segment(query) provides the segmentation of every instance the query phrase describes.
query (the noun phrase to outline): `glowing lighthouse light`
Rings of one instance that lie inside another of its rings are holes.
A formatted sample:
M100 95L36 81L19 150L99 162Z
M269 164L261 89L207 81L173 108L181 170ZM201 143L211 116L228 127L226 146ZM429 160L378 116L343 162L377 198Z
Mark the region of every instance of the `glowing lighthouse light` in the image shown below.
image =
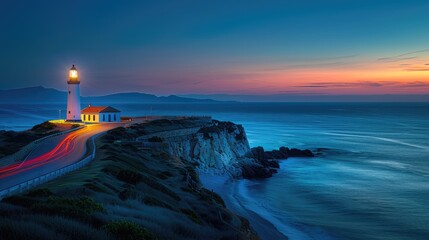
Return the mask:
M67 81L68 85L67 111L67 114L66 121L71 121L80 122L81 120L80 92L80 87L79 89L80 82L78 76L78 72L74 64L70 69L69 72L69 80Z
M75 65L73 65L69 72L69 79L72 80L78 80L78 73L76 68Z

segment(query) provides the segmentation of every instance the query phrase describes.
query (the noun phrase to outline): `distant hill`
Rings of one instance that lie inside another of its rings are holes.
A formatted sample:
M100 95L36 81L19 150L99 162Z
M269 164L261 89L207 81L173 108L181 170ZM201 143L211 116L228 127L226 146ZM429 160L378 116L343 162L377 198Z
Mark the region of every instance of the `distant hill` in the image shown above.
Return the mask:
M67 98L66 92L62 92L55 89L38 86L39 87L33 87L16 89L4 90L0 90L0 104L21 103L53 103L62 102L66 101L66 96Z
M375 94L359 95L355 94L339 95L327 94L323 95L313 94L289 94L256 95L222 94L209 94L205 95L201 94L178 95L182 97L197 99L212 99L216 101L226 101L249 102L429 102L429 94Z
M67 100L67 94L68 93L51 88L47 88L40 86L33 87L5 90L0 90L0 104L9 104L16 103L20 104L25 103L65 103ZM217 102L210 99L196 99L172 95L159 97L155 95L135 92L131 92L129 93L120 93L101 96L96 96L82 97L80 102L85 103L97 104L104 103L179 103L206 102Z
M158 103L156 102L163 103L181 103L202 102L217 102L210 99L196 99L184 97L179 97L174 95L164 96L159 97L151 94L140 93L136 92L130 92L128 93L120 93L107 95L103 96L83 97L81 102L86 102L95 104L108 102L111 103Z

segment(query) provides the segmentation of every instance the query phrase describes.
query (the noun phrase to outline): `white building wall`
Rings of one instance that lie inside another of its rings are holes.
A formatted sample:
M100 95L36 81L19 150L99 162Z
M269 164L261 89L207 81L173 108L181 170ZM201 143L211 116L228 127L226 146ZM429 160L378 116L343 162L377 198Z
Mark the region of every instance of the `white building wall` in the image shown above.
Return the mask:
M120 122L120 113L101 113L100 116L100 122ZM110 114L110 118L109 120L109 116ZM104 119L103 117L104 115Z
M120 122L121 113L119 112L117 113L108 113L90 114L81 114L81 120L84 122L109 122L109 114L110 116L110 122ZM95 120L93 120L94 118L95 115ZM104 115L104 119L103 117ZM116 119L115 117L116 115Z
M67 111L66 120L71 121L79 121L81 120L80 116L81 116L80 95L80 89L79 84L68 84L68 92L67 107Z

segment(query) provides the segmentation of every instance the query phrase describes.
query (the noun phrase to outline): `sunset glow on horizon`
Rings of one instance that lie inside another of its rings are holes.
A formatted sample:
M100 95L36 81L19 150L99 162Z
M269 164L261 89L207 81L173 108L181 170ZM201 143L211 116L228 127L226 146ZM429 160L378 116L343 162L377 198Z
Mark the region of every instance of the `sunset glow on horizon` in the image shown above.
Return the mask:
M37 84L63 90L64 71L72 63L78 65L82 79L83 95L99 95L120 92L142 92L160 95L179 94L239 94L258 95L271 94L308 95L429 94L429 2L421 0L405 1L329 1L307 0L303 1L274 1L269 4L256 1L237 1L226 6L220 3L182 2L135 2L125 5L114 2L98 2L76 1L72 4L28 2L24 7L9 1L0 11L0 22L4 34L0 41L3 56L0 65L4 78L0 89L6 89L35 86L33 74L38 75Z

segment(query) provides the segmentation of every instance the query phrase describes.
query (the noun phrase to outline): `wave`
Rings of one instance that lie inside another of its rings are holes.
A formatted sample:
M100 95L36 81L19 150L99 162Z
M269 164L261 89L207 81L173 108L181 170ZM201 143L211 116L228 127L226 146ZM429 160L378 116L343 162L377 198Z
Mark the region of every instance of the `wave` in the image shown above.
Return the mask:
M399 140L389 138L381 137L366 135L348 134L344 133L328 132L320 132L320 134L322 134L336 136L356 137L361 138L373 139L387 142L394 143L400 145L412 147L429 151L429 146L420 145L416 144L409 143Z

